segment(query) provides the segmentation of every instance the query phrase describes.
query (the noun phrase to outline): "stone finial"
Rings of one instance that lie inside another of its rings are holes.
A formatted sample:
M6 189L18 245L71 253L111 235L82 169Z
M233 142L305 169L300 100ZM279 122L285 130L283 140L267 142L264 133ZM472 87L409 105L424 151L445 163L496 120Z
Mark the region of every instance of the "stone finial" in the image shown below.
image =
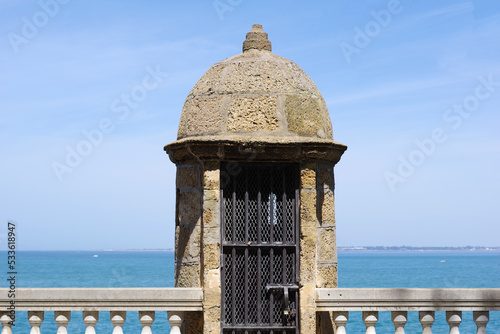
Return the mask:
M253 49L259 50L263 50L272 51L271 43L268 39L268 34L263 31L262 25L258 24L254 24L251 31L246 34L246 39L243 43L243 52Z

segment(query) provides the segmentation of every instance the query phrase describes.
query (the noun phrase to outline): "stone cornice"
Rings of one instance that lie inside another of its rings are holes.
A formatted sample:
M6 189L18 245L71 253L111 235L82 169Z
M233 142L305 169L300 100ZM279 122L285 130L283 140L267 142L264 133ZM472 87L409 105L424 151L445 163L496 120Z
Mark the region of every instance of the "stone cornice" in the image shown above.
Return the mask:
M215 136L205 136L201 137L191 137L179 140L169 144L164 147L172 162L176 163L192 160L198 160L243 161L250 162L254 161L267 162L292 162L315 161L325 161L335 164L339 161L347 146L332 140L323 140L315 138L294 138L260 137L250 138L246 136L221 137Z

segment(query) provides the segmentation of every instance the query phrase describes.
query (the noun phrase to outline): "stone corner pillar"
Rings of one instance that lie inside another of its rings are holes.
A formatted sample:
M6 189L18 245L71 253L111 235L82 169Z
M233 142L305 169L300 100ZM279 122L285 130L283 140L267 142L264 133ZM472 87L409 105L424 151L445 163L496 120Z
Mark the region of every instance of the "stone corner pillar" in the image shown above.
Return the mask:
M203 242L202 247L201 259L203 271L202 274L204 298L203 301L203 333L208 334L220 334L221 328L221 267L220 260L221 256L220 197L220 161L214 160L204 161L203 178L203 204L202 227Z
M192 160L175 162L177 166L176 179L176 219L175 242L175 287L202 287L202 268L200 258L201 253L202 215L202 202L203 198L202 181L202 166L198 161ZM184 318L183 333L188 334L196 334L201 333L203 322L202 312L186 312Z
M337 288L337 257L335 227L334 186L333 163L314 161L309 161L300 163L300 264L300 275L299 279L300 293L300 333L332 333L334 328L333 317L329 312L316 312L315 301L315 288Z
M312 162L300 163L300 177L299 200L300 222L300 231L299 282L300 292L299 313L300 333L315 333L316 329L316 320L315 297L317 266L316 260L317 256L316 248L317 236L316 227L317 223L316 212L316 164Z

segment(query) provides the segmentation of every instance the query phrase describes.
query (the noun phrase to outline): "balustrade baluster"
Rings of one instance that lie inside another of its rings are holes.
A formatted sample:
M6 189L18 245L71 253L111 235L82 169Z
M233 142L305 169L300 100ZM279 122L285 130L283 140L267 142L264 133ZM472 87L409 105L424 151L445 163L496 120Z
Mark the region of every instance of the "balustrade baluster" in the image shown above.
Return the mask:
M462 312L460 311L447 311L446 314L446 318L450 328L450 334L459 334L459 326L462 320Z
M31 329L30 334L41 334L40 327L44 319L44 311L29 311L28 314L28 320L31 326Z
M126 311L111 311L110 314L110 319L113 325L113 330L112 334L123 334L123 325L126 320Z
M435 312L433 311L420 311L419 314L419 320L422 326L422 334L432 334L432 326L435 320Z
M363 311L362 314L363 322L365 323L366 327L366 334L376 334L375 326L378 321L378 311Z
M12 320L10 316L10 312L1 312L0 321L0 322L2 325L2 329L1 334L12 334L11 323Z
M181 334L181 333L180 329L183 322L183 318L184 312L178 311L168 311L168 320L171 326L171 329L170 334Z
M348 321L349 317L349 313L347 312L333 312L335 326L336 328L335 333L338 334L346 334L346 330L345 328L346 324Z
M58 327L57 332L57 334L67 334L67 326L70 321L71 317L71 312L69 311L55 311L54 314L54 319Z
M99 312L97 311L83 311L83 321L86 326L85 334L96 334L95 330L95 326L97 323L99 319Z
M152 334L152 332L151 327L155 319L155 312L153 311L140 311L139 314L139 320L141 323L143 327L141 333L142 334Z
M395 334L405 334L404 327L407 322L407 311L392 311L391 313L392 321L395 327Z
M489 312L487 311L474 311L473 314L473 318L475 323L477 327L477 334L486 334L486 326L489 321Z

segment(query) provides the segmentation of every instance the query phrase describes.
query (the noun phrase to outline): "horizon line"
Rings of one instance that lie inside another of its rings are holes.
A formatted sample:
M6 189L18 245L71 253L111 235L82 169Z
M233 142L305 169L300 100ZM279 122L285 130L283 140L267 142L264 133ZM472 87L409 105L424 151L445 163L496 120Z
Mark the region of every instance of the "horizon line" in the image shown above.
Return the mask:
M456 250L500 250L500 246L426 246L408 246L402 245L404 246L337 246L338 251L352 250L350 251L363 250L424 250L428 249ZM172 252L176 250L173 248L153 248L149 249L145 248L140 249L130 248L119 248L115 249L49 249L43 250L39 249L25 250L17 250L17 252L29 251L46 252L68 251L83 252L105 252L134 251L139 252L143 251L162 252Z

